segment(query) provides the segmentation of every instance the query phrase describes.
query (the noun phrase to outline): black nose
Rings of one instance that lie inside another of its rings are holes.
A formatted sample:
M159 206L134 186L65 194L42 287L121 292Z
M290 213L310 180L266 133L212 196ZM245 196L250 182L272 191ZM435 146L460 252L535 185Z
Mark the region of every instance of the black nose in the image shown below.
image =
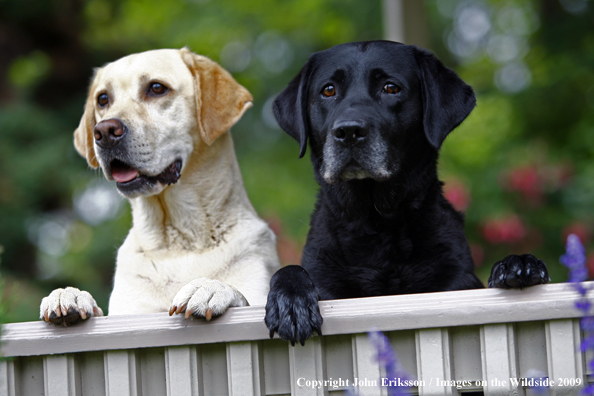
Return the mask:
M94 131L94 137L97 145L103 148L108 148L113 147L118 144L121 139L126 135L127 129L124 125L120 120L114 118L101 121L95 126Z
M369 135L369 127L365 121L361 120L341 120L336 122L335 123L332 132L334 139L344 145L354 145L364 140Z

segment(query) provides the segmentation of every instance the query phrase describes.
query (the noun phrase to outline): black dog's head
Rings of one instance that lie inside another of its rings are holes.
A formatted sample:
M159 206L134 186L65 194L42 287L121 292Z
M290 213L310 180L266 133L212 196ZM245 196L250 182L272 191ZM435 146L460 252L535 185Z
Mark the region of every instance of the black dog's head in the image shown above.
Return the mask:
M430 52L415 47L387 41L374 41L343 44L312 55L300 72L274 101L273 110L280 127L300 143L300 158L304 155L309 137L315 171L327 183L360 179L389 180L414 163L419 163L418 156L435 156L446 136L465 119L475 105L474 92L453 71L447 68Z

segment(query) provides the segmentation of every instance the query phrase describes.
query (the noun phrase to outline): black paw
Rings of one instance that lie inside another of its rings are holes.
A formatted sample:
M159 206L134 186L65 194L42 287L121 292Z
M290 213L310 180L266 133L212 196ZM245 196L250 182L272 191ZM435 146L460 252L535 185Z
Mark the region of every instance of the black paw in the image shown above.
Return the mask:
M492 269L488 282L488 287L505 288L521 288L541 284L545 284L550 282L550 278L548 274L547 268L545 263L534 256L530 254L524 254L522 255L510 255L495 264Z
M282 268L273 275L270 284L270 290L267 300L265 322L269 330L271 339L277 332L281 339L288 340L294 346L297 340L304 346L305 341L315 332L322 336L321 327L323 320L320 313L318 304L319 296L314 284L307 273L301 266L291 265Z

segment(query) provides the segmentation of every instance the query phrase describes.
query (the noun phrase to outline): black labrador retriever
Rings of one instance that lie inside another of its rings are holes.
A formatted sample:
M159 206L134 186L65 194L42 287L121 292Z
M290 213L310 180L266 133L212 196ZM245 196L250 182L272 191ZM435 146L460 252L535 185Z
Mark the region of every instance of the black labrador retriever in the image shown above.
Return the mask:
M372 41L343 44L312 55L300 72L274 101L273 110L280 127L300 143L300 157L304 156L309 138L314 172L320 187L301 264L284 267L273 276L267 303L265 321L272 337L276 331L282 339L302 343L315 332L321 334L322 319L319 312L318 300L484 288L476 274L463 227L463 215L454 209L444 197L436 169L439 149L447 135L463 121L475 106L475 97L472 89L428 51L415 47L387 41ZM512 255L494 265L489 282L490 287L522 287L549 282L549 278L545 264L531 255Z

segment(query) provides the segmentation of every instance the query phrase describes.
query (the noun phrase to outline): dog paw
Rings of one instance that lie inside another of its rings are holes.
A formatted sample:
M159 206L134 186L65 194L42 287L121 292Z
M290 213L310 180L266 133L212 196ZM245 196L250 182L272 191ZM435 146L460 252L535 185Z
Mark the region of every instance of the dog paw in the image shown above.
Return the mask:
M271 339L277 332L281 339L288 340L294 346L298 340L303 346L306 339L313 335L314 330L318 335L322 335L321 327L323 320L320 313L318 304L319 296L314 284L305 270L301 266L291 265L282 268L273 275L270 284L270 290L267 300L265 322L270 332Z
M52 324L65 326L79 322L93 316L103 316L103 312L90 293L78 289L73 287L58 288L51 292L50 295L42 299L40 307L40 319Z
M220 281L207 278L200 278L192 281L181 288L174 297L169 311L169 315L178 314L184 312L186 320L191 315L209 320L214 316L220 316L230 307L235 307L248 306L249 304L245 297L235 288Z
M551 282L549 277L546 265L543 261L530 254L524 254L522 255L510 255L495 264L492 269L488 282L488 287L505 288L520 288L541 284L545 284Z

